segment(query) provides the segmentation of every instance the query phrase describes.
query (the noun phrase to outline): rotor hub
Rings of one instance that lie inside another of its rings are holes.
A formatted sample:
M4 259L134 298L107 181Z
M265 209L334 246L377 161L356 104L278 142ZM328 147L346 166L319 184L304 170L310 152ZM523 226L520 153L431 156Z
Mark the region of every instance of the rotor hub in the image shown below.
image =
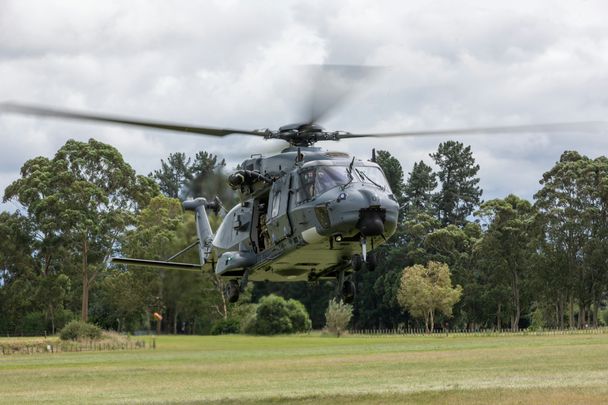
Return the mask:
M329 132L319 125L307 123L295 123L280 127L278 131L268 131L265 135L265 139L280 139L288 142L291 146L300 147L307 147L312 145L319 141L333 140L335 141L339 140L341 135L348 133L339 131Z

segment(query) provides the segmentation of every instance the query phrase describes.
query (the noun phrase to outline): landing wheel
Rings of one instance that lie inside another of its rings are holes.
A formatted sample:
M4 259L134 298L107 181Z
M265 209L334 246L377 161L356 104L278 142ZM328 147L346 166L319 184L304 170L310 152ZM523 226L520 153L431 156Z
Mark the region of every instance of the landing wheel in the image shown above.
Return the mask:
M373 253L368 253L367 255L366 266L367 270L372 271L374 271L376 268L377 262L376 255Z
M239 284L237 280L230 280L226 285L224 291L225 298L231 303L234 303L238 301L240 292Z
M361 270L363 263L363 261L360 255L358 254L354 254L351 259L352 268L354 272Z
M354 300L356 292L356 290L355 283L351 280L345 280L343 284L342 285L341 292L341 296L344 303L351 304Z

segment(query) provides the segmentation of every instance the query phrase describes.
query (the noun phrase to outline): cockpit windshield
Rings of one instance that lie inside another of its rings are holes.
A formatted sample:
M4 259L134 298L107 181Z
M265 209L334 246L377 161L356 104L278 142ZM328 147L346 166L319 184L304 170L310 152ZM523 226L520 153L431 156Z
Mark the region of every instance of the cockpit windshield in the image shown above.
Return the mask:
M354 166L352 176L349 172L349 167L345 166L318 166L316 167L303 170L300 174L300 180L301 186L298 193L298 202L308 200L329 190L335 187L347 185L353 181L359 181L377 186L390 192L390 188L385 177L379 168L372 166Z
M384 175L381 170L377 167L371 166L359 166L354 168L356 172L363 182L371 184L384 189L390 192L390 187Z

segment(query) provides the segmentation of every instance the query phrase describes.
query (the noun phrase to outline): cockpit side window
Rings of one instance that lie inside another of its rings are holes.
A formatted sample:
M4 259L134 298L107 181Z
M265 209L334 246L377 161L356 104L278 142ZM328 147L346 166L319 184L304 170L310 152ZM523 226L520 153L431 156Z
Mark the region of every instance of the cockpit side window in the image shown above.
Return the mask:
M325 166L323 167L318 167L317 170L315 182L315 190L317 194L321 194L334 187L346 184L349 182L350 178L347 167L341 166Z
M299 203L311 199L315 194L315 169L308 169L300 172L300 187L297 194L297 203Z
M300 173L300 187L298 191L297 200L298 203L308 200L329 190L335 187L347 184L350 182L351 178L347 167L343 166L317 166L319 167L306 169Z

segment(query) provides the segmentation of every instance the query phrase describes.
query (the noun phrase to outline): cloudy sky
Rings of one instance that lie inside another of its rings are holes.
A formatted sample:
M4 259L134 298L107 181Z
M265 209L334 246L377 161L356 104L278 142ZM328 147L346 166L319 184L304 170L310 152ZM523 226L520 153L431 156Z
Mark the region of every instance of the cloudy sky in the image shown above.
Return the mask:
M608 120L608 4L604 1L342 1L107 1L50 1L0 0L0 101L12 100L53 106L212 126L248 129L275 128L301 119L308 93L301 66L311 64L349 64L381 66L383 73L322 123L328 129L355 132L413 130L555 122ZM593 158L607 152L608 130L593 133L508 135L347 140L320 145L368 157L372 147L392 151L408 173L415 160L426 160L442 140L457 139L471 145L481 169L480 174L485 200L514 193L531 199L542 173L550 168L564 150L577 150ZM164 132L0 115L0 191L17 178L22 163L38 155L50 156L69 138L84 140L93 137L116 146L139 173L146 174L159 166L160 159L177 150L192 154L202 149L227 157L231 162L270 147L260 140L236 135L223 140ZM0 208L14 210L16 205L10 202Z

